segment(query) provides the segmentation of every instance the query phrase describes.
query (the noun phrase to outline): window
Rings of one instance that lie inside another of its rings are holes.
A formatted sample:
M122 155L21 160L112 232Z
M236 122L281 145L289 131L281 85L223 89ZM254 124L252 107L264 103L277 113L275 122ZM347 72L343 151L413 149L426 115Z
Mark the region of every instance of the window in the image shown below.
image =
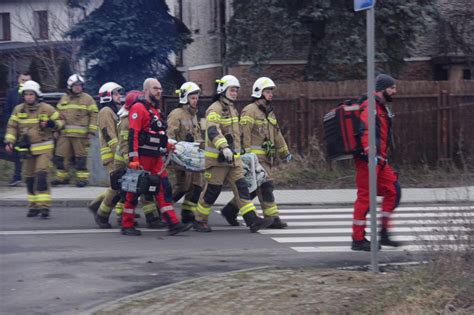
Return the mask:
M36 35L37 39L47 39L49 38L48 25L48 11L35 11L34 14L34 19Z
M10 20L10 14L8 13L0 13L0 41L10 41L11 39Z

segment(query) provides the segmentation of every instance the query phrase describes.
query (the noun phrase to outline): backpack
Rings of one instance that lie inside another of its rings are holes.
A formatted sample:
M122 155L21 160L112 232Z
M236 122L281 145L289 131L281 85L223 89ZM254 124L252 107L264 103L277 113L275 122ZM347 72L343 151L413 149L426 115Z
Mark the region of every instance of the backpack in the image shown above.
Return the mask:
M362 110L359 104L353 104L351 100L346 100L324 115L323 123L324 129L324 138L326 146L326 152L329 160L341 160L353 158L353 154L360 154L362 151L362 146L360 140L360 115Z

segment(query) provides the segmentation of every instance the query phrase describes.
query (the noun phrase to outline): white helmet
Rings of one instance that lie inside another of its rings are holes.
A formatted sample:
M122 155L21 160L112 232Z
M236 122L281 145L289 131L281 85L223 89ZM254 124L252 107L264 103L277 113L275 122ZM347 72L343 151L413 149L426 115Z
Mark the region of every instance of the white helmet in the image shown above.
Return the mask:
M29 80L22 84L22 93L24 93L26 91L33 91L39 98L42 94L42 93L40 89L40 85L36 82L32 80Z
M256 98L258 99L262 97L262 92L264 89L271 88L276 88L275 84L270 78L266 77L261 77L257 79L253 85L251 98L252 97Z
M112 101L112 94L115 90L124 88L118 84L114 82L107 82L100 87L99 92L100 103L102 104L104 103L108 103Z
M74 83L79 83L84 84L85 82L85 81L81 76L77 74L74 74L70 76L67 81L67 88L70 89L72 88L72 85L76 84Z
M192 82L184 82L186 83L182 84L179 90L176 90L176 93L179 94L179 103L182 104L187 104L188 102L188 95L197 92L201 92L200 88L196 83Z
M220 80L216 80L216 83L218 83L217 90L216 88L217 94L221 94L224 93L227 88L231 87L231 86L240 88L240 84L238 80L235 76L231 75L224 75Z

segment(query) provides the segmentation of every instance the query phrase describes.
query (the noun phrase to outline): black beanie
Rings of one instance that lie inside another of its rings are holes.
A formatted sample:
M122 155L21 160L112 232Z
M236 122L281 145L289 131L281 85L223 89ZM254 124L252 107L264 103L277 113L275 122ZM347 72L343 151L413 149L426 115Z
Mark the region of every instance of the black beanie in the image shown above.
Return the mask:
M385 89L393 86L394 84L395 86L395 80L391 76L384 74L380 74L376 77L375 82L375 90L376 92L385 90Z

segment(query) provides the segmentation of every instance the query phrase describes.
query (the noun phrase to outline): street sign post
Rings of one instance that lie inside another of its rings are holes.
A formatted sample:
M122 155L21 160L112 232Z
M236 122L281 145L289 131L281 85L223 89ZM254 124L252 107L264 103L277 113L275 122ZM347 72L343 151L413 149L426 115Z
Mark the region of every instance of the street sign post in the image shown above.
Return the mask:
M376 192L377 180L376 167L377 163L376 158L375 116L375 84L374 79L375 75L374 66L375 62L374 58L375 52L375 38L374 34L375 18L375 8L374 10L375 0L370 1L364 0L354 0L354 10L356 11L367 10L366 19L367 17L367 95L369 103L368 110L369 149L369 166L369 189L371 240L371 257L372 271L378 274L378 250L377 225L376 202Z

